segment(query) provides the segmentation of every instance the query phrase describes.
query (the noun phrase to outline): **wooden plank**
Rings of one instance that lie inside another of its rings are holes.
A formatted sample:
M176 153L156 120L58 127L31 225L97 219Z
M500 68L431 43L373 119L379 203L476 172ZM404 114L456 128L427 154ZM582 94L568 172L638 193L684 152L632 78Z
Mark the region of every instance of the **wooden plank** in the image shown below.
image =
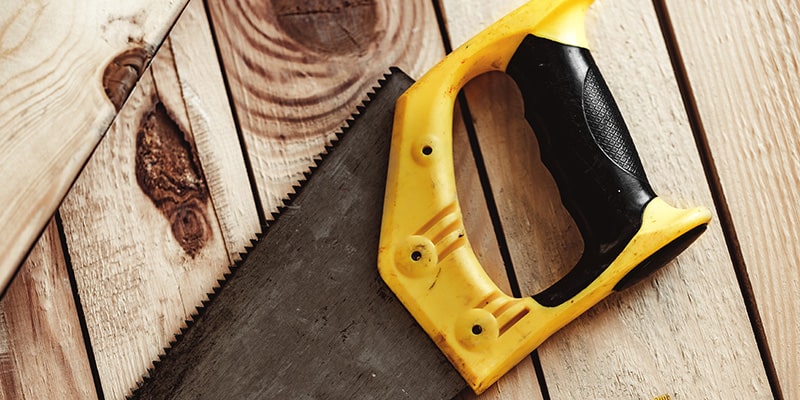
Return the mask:
M4 11L0 17L0 111L0 182L4 183L0 196L0 251L0 288L4 288L43 229L75 178L104 133L154 51L160 44L185 4L185 0L120 2L109 0L38 2L14 0L4 4Z
M549 393L552 398L647 398L666 393L678 398L706 398L727 397L770 398L770 390L719 225L715 223L699 242L648 281L603 302L540 346L539 352ZM622 109L656 192L678 205L713 204L687 121L652 5L644 1L600 1L593 6L586 22L593 53ZM581 251L581 240L561 206L555 185L542 176L547 175L537 156L538 149L523 118L520 98L507 95L516 89L507 77L495 74L478 78L466 90L511 255L523 294L532 294L561 277L575 262ZM455 47L488 23L523 2L468 2L443 0L445 19Z
M0 302L0 399L80 398L85 399L97 398L91 371L61 245L55 222L50 222Z
M202 3L189 6L174 31L179 34L163 47L70 192L60 211L104 394L107 398L121 398L131 389L215 284L249 239L254 237L259 225L253 195L248 182L241 150L228 105L224 104L226 96Z
M395 99L413 82L406 76L398 74L389 78L387 85L377 92L371 105L342 137L339 145L326 156L322 165L269 229L214 301L175 347L159 369L153 373L156 380L147 383L137 395L144 399L168 397L177 399L201 396L209 398L330 398L335 399L404 398L450 398L464 386L464 382L422 330L416 328L412 317L382 283L375 265L378 253L381 207L372 207L383 200L391 137L392 109Z
M239 3L234 4L213 1L209 3L234 100L264 209L272 211L309 165L311 158L320 152L330 135L352 111L374 81L392 65L398 65L413 76L419 76L443 55L434 13L429 3L418 1L401 3L384 1L352 10L343 5L334 5L328 10L317 9L319 1L292 8L286 2L274 1L255 12L250 5ZM463 162L463 179L478 191L469 190L468 217L477 228L477 251L492 261L498 282L505 280L505 271L492 238L493 233L477 179L471 157L467 152ZM504 386L511 392L536 388L532 364L528 363L515 370L516 377L505 379L484 398L504 398L497 388ZM356 42L342 41L342 32L351 32ZM421 29L406 30L411 23Z
M745 266L783 397L788 399L800 397L800 355L796 350L800 335L800 282L797 278L800 264L800 252L797 245L800 229L798 222L800 167L798 160L800 117L800 100L796 50L800 44L800 12L796 2L763 0L727 4L687 1L669 1L666 5L704 133L716 167L719 181L735 232L734 236Z
M422 369L432 376L401 368L398 372L406 375L401 386L381 372L399 364L426 362L436 358L446 363L438 354L415 354L415 350L438 353L421 331L392 329L407 324L410 315L383 294L376 297L375 291L383 292L370 257L362 255L377 252L377 236L354 228L379 224L380 208L354 209L354 204L372 204L383 198L382 182L387 159L358 157L366 151L388 152L391 116L371 107L392 100L402 89L396 82L378 93L377 98L343 137L339 148L325 159L325 169L318 170L278 222L271 226L262 244L254 250L240 270L184 339L190 341L179 343L157 373L158 381L148 383L138 395L147 398L158 396L159 390L169 389L178 398L194 393L208 380L219 383L206 388L206 396L217 397L222 393L241 397L253 390L265 395L280 387L286 396L301 396L313 392L318 396L351 393L358 398L369 396L370 391L387 385L409 396L415 390L431 394L453 385L453 381L430 385L443 366L431 365ZM467 219L477 251L505 290L509 290L478 180L477 173L462 124L458 130L456 151ZM258 305L239 312L234 311L248 294L260 293ZM328 368L335 368L344 374L321 374L306 362L322 359ZM380 305L381 312L369 311L371 323L361 324L364 304ZM408 354L402 355L380 350L403 343ZM338 189L342 184L361 194L357 197L345 196ZM334 215L348 215L347 223L324 217L326 210ZM351 279L347 290L342 291L341 274L364 279ZM232 339L220 333L226 329L244 333ZM300 254L297 250L309 246L318 248L316 253ZM240 348L242 344L251 350L244 365ZM333 178L342 170L354 172L348 177ZM531 369L530 361L514 372ZM297 346L297 337L304 337L302 346ZM197 357L198 349L203 349L204 357ZM373 379L358 379L364 373ZM254 376L252 367L261 364ZM305 317L296 319L298 309ZM531 386L517 385L517 391ZM302 221L318 221L312 226ZM417 387L415 379L426 383ZM336 199L328 205L324 199ZM347 337L338 340L344 330ZM319 275L321 265L326 272ZM482 398L509 398L496 396Z
M300 180L311 162L378 79L392 65L398 66L416 78L444 55L434 12L430 1L307 1L298 3L286 0L275 0L264 2L212 0L208 2L235 107L253 171L262 207L267 214L274 211L294 183Z
M453 156L459 201L465 228L472 248L484 269L501 290L508 294L512 293L507 274L483 192L478 171L463 118L460 111L460 107L456 104L453 132ZM521 399L543 399L532 361L528 359L521 363L478 397L468 388L463 391L457 399L463 400L474 399L490 400Z
M182 99L200 162L203 167L216 214L232 262L238 259L238 252L248 245L254 233L260 231L256 208L242 153L242 149L231 114L231 105L228 100L221 70L218 66L215 48L203 2L195 0L190 3L170 36L175 62L175 67L180 79ZM225 135L217 134L224 131Z

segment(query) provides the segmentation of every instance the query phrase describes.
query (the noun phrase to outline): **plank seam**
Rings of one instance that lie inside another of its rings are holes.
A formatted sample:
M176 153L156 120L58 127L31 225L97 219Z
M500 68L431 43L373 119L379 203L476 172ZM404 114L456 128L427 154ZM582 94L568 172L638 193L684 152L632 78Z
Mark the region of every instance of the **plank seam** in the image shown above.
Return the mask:
M444 14L444 10L441 4L441 0L433 0L432 2L437 21L438 26L440 31L440 35L442 39L446 55L453 51L451 40L447 28L446 23L446 19Z
M187 116L188 126L187 125L188 133L192 138L185 138L191 145L194 152L197 156L197 160L201 172L209 193L209 199L220 234L227 256L229 265L234 264L236 253L230 251L231 247L228 236L225 231L225 226L220 216L220 211L225 208L219 204L219 200L212 193L211 185L207 171L214 169L214 165L205 165L198 149L195 121L191 117L191 112L187 103L184 88L184 81L175 59L174 50L171 38L168 37L164 42L163 46L169 46L169 50L173 55L171 58L171 65L177 80L182 104ZM154 79L154 85L158 94L156 79ZM212 159L208 160L208 164L214 164Z
M478 141L471 114L465 97L462 91L458 97L457 103L461 110L463 119L478 172L479 177L495 235L503 262L506 268L507 275L513 296L521 298L521 292L513 265L495 200L492 191L488 175ZM452 45L446 25L444 11L440 0L433 0L432 2L446 55L453 51ZM538 351L534 350L530 357L533 364L536 377L544 400L550 400L550 397Z
M58 236L61 246L72 292L82 336L83 336L84 344L97 396L99 400L105 400L102 383L93 348L83 307L81 301L77 283L67 241L63 222L60 215L60 211L56 211L54 217L57 229Z
M209 24L209 28L218 64L222 77L228 103L231 110L231 114L241 149L251 191L254 197L255 205L260 224L264 226L268 221L262 205L262 200L258 190L257 181L247 148L243 132L236 108L230 82L228 78L228 74L226 70L219 43L213 18L211 15L210 8L207 0L203 0L204 11Z
M745 306L766 373L774 399L783 399L781 388L756 300L732 216L710 146L691 83L666 4L664 0L653 0L653 4L677 84L695 141L706 178L718 216L727 248L743 298Z
M522 297L521 291L512 260L496 202L494 197L483 156L480 147L467 101L463 93L458 95L458 105L461 109L462 115L477 169L485 199L500 253L506 270L512 295L518 298ZM548 390L541 362L538 355L538 350L534 350L530 356L532 360L536 377L544 400L550 400L549 390Z

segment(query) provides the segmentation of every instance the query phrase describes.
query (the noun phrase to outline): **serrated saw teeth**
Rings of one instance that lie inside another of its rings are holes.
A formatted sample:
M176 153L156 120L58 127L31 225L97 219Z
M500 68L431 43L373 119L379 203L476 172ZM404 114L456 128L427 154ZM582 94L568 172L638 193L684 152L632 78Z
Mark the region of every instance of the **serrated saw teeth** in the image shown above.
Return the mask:
M223 278L216 281L217 285L207 294L207 298L201 301L200 305L195 308L195 312L191 314L190 318L184 321L185 325L174 335L168 346L164 348L153 362L153 367L148 369L138 382L128 399L139 399L138 391L151 380L154 373L170 355L171 350L180 342L198 321L203 318L209 308L213 307L214 301L224 289L227 283L240 269L256 246L266 235L270 228L281 216L283 211L287 209L302 191L308 181L314 176L314 172L318 170L336 149L342 138L352 128L354 121L362 115L370 102L376 98L376 92L381 89L391 75L390 72L378 80L378 86L373 86L360 105L356 107L357 112L351 114L343 125L334 133L330 143L325 146L323 152L313 158L309 170L303 173L304 180L298 185L293 185L294 193L289 194L289 199L282 200L277 212L271 214L273 220L268 223L262 220L260 232L256 233L256 238L238 254L240 258L229 267L229 271L223 274Z

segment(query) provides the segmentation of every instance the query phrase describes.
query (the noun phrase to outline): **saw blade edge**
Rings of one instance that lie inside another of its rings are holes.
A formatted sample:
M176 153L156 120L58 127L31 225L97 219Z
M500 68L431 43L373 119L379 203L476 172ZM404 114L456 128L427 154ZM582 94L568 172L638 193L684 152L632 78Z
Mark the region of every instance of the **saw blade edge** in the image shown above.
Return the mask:
M391 67L388 73L384 73L377 81L377 85L371 87L360 104L356 106L356 111L345 120L338 130L333 132L334 136L325 146L323 151L312 158L313 162L303 174L303 178L292 185L293 192L288 193L276 211L271 213L272 221L261 221L261 230L239 254L239 260L229 266L227 271L222 274L222 279L218 279L217 283L195 309L184 322L178 333L174 334L173 338L158 356L129 392L125 399L138 399L137 391L149 381L154 372L164 360L170 357L171 350L203 315L205 311L224 288L226 284L246 260L248 255L259 241L267 234L269 227L277 221L285 210L289 208L311 178L316 170L322 167L326 159L336 148L340 140L350 129L356 121L375 98L379 92L394 73L403 73L399 68Z

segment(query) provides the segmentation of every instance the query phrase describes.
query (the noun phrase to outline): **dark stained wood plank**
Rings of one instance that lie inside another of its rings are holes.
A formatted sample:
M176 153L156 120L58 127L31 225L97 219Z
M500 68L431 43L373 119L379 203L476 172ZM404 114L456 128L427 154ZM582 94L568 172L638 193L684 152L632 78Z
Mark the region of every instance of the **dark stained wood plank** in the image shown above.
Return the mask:
M97 398L95 388L70 282L58 232L55 222L51 221L0 302L0 398L7 399Z

